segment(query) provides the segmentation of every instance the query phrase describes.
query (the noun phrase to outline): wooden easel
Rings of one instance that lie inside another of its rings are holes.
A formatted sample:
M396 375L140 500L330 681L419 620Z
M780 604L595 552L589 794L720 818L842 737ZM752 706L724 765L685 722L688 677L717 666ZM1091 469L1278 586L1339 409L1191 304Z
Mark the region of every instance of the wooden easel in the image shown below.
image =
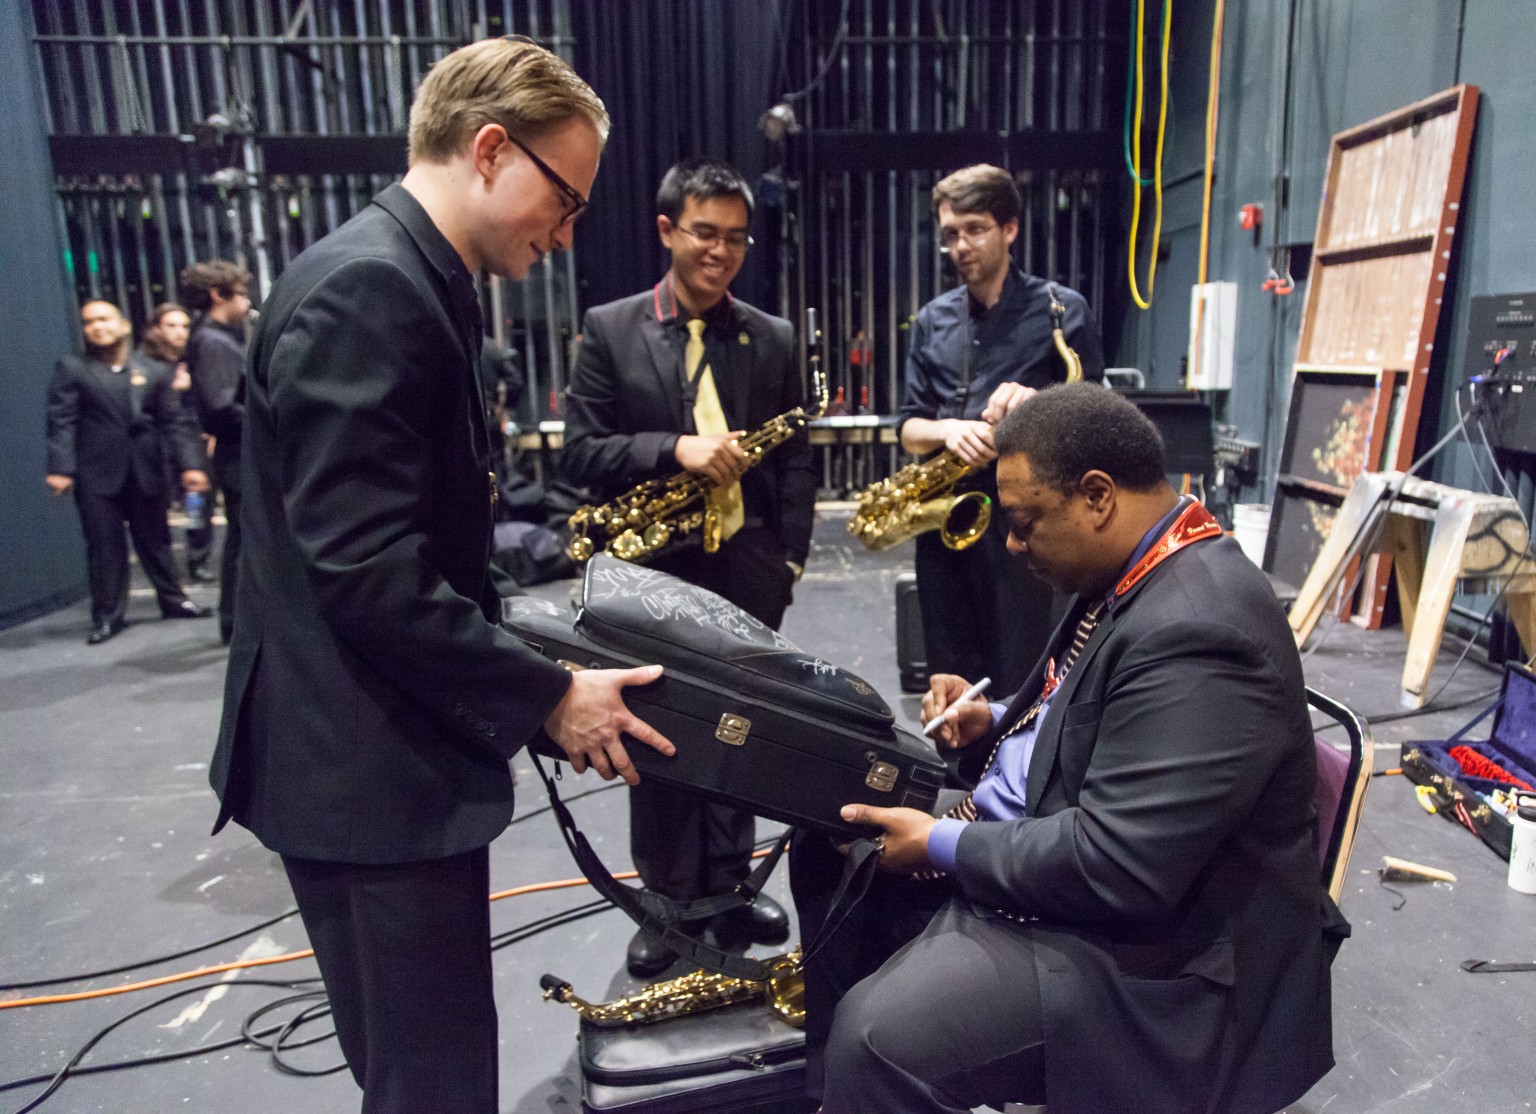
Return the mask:
M1536 648L1536 558L1530 555L1528 534L1517 504L1510 498L1458 489L1389 471L1364 473L1356 480L1335 520L1331 532L1288 614L1299 647L1304 645L1339 588L1346 571L1374 537L1373 551L1388 552L1394 560L1399 602L1409 639L1402 681L1402 704L1407 708L1423 707L1428 680L1458 581L1475 593L1504 589L1504 604L1528 654Z

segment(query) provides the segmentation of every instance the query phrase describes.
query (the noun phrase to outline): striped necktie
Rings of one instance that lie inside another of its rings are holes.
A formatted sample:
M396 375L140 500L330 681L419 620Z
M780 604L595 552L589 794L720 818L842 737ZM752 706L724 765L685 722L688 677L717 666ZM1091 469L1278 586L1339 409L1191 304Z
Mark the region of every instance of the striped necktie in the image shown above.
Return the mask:
M724 434L730 431L720 400L710 366L704 362L705 348L703 337L705 322L698 317L687 321L688 338L685 348L685 369L690 382L698 381L693 413L696 432L700 435ZM735 482L728 487L715 489L709 493L709 500L715 507L719 516L722 540L729 539L745 524L741 485Z

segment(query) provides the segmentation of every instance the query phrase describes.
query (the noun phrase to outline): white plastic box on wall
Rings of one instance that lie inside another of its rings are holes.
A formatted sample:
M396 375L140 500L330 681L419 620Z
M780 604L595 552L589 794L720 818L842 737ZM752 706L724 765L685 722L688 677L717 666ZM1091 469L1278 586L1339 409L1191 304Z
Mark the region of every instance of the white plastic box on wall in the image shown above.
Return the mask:
M1186 387L1195 390L1230 390L1233 382L1237 296L1237 284L1233 282L1210 282L1193 285L1191 292L1190 333Z

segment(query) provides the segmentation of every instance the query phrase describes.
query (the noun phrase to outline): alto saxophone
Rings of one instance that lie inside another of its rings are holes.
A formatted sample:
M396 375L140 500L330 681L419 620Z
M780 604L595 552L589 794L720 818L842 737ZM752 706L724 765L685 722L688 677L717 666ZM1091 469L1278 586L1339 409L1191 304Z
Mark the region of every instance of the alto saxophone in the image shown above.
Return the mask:
M568 1004L590 1023L603 1028L654 1022L766 998L775 1014L792 1026L803 1027L805 1014L800 948L774 960L778 973L763 981L740 979L699 970L683 976L649 985L636 994L607 1003L591 1003L577 996L569 983L547 973L540 979L544 1000Z
M704 552L716 553L722 541L718 511L707 496L718 486L704 474L685 470L665 479L655 479L642 482L605 504L580 506L567 520L572 534L564 552L575 562L581 565L601 549L629 562L644 562L667 546L701 530ZM815 405L810 412L799 406L773 418L745 435L737 443L747 456L747 470L759 465L769 451L788 440L824 411L828 400L827 385L817 358L813 353L810 363Z
M847 529L871 551L881 551L938 528L942 543L951 550L962 551L977 542L989 526L992 510L990 497L979 490L952 495L955 484L975 470L953 451L945 449L926 460L908 465L889 477L877 481L859 493L857 510ZM1083 380L1080 357L1065 341L1063 326L1065 310L1055 283L1047 283L1053 343L1066 368L1066 383Z

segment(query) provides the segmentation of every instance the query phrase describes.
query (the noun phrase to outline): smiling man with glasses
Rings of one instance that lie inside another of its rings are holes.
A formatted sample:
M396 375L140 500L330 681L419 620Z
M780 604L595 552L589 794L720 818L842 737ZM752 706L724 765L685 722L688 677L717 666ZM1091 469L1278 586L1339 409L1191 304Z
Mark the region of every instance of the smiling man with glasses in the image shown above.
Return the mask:
M726 538L714 554L696 548L667 551L648 563L724 596L770 627L778 628L809 548L816 480L805 432L782 444L749 473L739 435L803 402L791 325L732 298L729 291L751 244L752 189L733 167L709 160L688 160L668 170L657 194L656 230L671 259L667 273L652 289L588 311L567 397L564 465L571 480L591 486L603 501L644 480L669 476L682 467L713 480ZM631 852L645 886L680 901L727 892L746 877L755 828L751 814L648 782L631 790ZM781 941L788 937L788 917L772 900L761 894L751 909L733 911L704 930L723 948ZM664 944L638 931L628 947L628 969L639 978L659 974L677 958Z
M1051 283L1018 269L1009 252L1019 233L1022 199L1010 173L998 167L977 165L955 172L937 183L932 196L937 240L964 285L940 295L920 310L913 325L900 437L904 448L917 455L949 448L977 469L961 485L997 498L991 425L1026 396L1066 377L1066 367L1052 344ZM917 537L916 569L927 659L931 672L991 678L993 692L1008 692L1020 685L1042 650L1053 626L1053 592L1007 556L1004 531L995 524L976 543L961 552L944 548L937 531ZM1055 291L1065 310L1062 331L1080 358L1086 379L1101 380L1104 363L1096 324L1084 299L1077 292L1056 285Z
M480 270L518 280L547 252L572 245L572 222L586 204L610 121L601 100L560 58L530 42L493 39L459 49L433 65L411 105L408 173L356 217L292 261L274 287L254 334L245 381L243 551L221 731L209 774L222 806L215 830L233 818L281 856L325 983L340 1045L369 1112L497 1112L499 1049L490 957L487 845L506 828L514 809L509 760L541 729L563 749L574 770L637 779L620 733L670 754L672 745L625 708L622 687L656 679L659 667L567 673L504 632L488 562L496 491L477 371L484 333L474 276Z

